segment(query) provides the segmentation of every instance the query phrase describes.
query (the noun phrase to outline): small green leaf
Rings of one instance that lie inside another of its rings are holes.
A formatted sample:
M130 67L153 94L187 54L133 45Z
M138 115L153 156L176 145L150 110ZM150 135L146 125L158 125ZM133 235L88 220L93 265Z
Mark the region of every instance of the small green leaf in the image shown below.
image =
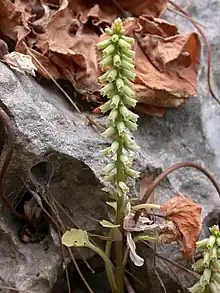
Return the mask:
M71 246L78 247L86 247L90 245L90 244L88 236L87 231L79 229L72 229L70 230L65 232L62 237L61 240L62 240L62 244L68 247L73 247Z
M109 228L115 228L120 227L120 225L116 225L112 223L109 221L105 220L102 220L98 222L104 227Z
M115 210L117 210L117 202L106 202L106 204L107 204L113 208Z

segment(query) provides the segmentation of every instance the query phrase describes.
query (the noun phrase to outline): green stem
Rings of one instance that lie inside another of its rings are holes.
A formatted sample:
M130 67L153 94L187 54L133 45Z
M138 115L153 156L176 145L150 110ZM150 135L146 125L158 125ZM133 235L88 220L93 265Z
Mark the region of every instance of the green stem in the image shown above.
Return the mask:
M124 251L123 244L123 230L124 210L124 195L120 195L117 201L117 207L116 224L121 226L119 228L122 236L120 241L115 241L116 262L116 281L118 288L118 292L116 293L124 293L124 277L123 256ZM120 181L126 182L125 181L125 176L122 163L120 157L122 154L123 146L123 142L120 136L118 134L119 148L117 152L117 160L116 164L117 170L117 180L116 184Z
M111 287L113 291L113 293L117 293L119 292L117 288L116 281L115 283L114 267L110 259L100 248L96 246L91 243L89 244L89 248L96 252L102 258L105 263L105 265L107 269L106 271L108 276Z

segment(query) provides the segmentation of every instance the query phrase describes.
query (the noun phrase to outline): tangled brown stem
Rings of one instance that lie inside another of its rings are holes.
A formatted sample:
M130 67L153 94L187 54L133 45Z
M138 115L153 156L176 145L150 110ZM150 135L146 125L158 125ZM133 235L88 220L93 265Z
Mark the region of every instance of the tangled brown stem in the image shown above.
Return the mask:
M220 187L216 181L215 180L211 173L196 163L188 162L184 162L182 163L177 163L170 167L159 175L153 182L149 187L145 193L141 201L141 203L146 203L150 195L160 182L170 174L175 171L181 168L184 168L189 167L194 168L200 171L207 176L212 183L216 189L220 197ZM134 218L135 221L137 221L141 213L140 209L139 211L136 211Z

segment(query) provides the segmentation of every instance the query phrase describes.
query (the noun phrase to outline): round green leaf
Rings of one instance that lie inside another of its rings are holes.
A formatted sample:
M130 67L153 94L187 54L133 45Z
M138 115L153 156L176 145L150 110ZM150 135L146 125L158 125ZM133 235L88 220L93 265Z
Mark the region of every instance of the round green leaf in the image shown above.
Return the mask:
M86 231L79 229L72 229L70 230L65 232L62 237L61 240L62 240L62 244L68 247L73 247L71 246L78 247L84 247L89 246L90 242L89 241L88 235Z

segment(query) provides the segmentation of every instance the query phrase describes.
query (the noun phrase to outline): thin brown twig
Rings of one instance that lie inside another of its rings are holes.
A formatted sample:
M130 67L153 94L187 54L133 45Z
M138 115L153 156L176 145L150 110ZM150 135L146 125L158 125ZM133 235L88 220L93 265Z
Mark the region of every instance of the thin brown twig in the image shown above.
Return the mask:
M211 68L212 52L210 44L208 40L208 39L203 31L200 27L192 18L187 12L178 5L171 0L168 0L169 3L173 6L184 15L182 16L185 17L192 22L192 23L201 35L207 47L208 60L207 61L207 77L209 90L212 96L216 101L220 106L220 101L216 94L215 93L212 87L211 76Z
M135 293L135 292L127 277L125 276L124 278L125 286L128 292L129 293Z
M71 291L71 287L69 277L68 268L65 264L65 270L67 284L68 292L69 293L73 292ZM65 256L64 249L61 239L61 234L59 230L58 229L58 233L60 242L60 246L63 259L64 262L65 260Z
M220 187L216 181L215 180L211 173L199 165L195 163L189 162L184 162L182 163L177 163L170 167L159 175L149 187L145 193L141 201L141 203L145 203L149 196L161 181L165 178L170 174L175 171L181 168L184 168L189 167L194 168L202 172L212 183L216 189L220 197ZM141 210L137 210L139 211L136 211L134 218L135 221L137 221L141 213Z
M156 268L154 270L157 277L160 283L160 284L164 291L164 293L167 293L166 287L165 286Z

